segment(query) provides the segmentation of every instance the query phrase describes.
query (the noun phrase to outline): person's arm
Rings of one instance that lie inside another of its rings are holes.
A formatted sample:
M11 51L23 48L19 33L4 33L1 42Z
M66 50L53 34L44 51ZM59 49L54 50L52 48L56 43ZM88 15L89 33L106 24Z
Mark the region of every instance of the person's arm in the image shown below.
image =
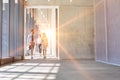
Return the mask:
M30 43L30 33L27 38L27 45L31 44Z

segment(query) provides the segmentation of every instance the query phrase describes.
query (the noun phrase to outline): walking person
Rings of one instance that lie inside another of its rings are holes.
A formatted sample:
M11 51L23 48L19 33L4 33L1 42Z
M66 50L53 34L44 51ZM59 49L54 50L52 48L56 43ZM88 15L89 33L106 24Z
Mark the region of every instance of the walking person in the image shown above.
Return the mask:
M42 56L41 51L42 53L42 45L41 34L38 34L37 43L40 55L41 56Z
M31 52L31 59L33 59L34 48L35 44L34 37L34 29L31 29L31 31L29 35L28 36L27 41L29 48L29 49Z
M47 37L45 33L43 33L42 38L42 47L44 59L46 59L46 53L48 45L48 41Z

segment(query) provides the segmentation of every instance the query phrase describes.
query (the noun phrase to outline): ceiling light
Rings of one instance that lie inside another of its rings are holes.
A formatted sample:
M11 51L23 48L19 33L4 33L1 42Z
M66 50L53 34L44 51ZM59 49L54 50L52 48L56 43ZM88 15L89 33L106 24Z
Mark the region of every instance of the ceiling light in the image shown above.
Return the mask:
M72 0L69 1L72 2Z
M41 16L43 14L42 10L41 12Z
M15 0L16 5L18 2L18 0Z

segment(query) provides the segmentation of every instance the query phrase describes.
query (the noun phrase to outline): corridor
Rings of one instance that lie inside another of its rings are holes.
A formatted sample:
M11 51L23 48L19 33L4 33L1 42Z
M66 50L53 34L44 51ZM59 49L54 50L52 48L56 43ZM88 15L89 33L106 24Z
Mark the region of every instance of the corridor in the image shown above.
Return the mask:
M0 80L120 80L120 69L119 67L106 64L102 63L99 63L92 60L62 60L58 61L52 60L45 60L36 59L32 60L26 60L20 61L16 63L5 65L0 67Z
M120 80L120 8L119 10L120 4L120 0L0 0L0 80ZM29 39L29 35L32 37Z

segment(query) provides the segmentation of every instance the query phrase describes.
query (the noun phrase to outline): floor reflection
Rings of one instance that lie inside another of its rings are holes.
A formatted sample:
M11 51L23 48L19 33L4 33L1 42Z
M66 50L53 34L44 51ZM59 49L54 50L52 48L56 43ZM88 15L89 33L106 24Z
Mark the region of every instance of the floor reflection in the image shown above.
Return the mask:
M30 62L30 59L29 61L25 61L17 63L12 64L7 66L0 67L0 80L55 80L56 78L56 74L57 74L59 70L60 64L59 62L50 62L44 61L46 62L40 62L39 60L35 62L33 61L34 62Z

